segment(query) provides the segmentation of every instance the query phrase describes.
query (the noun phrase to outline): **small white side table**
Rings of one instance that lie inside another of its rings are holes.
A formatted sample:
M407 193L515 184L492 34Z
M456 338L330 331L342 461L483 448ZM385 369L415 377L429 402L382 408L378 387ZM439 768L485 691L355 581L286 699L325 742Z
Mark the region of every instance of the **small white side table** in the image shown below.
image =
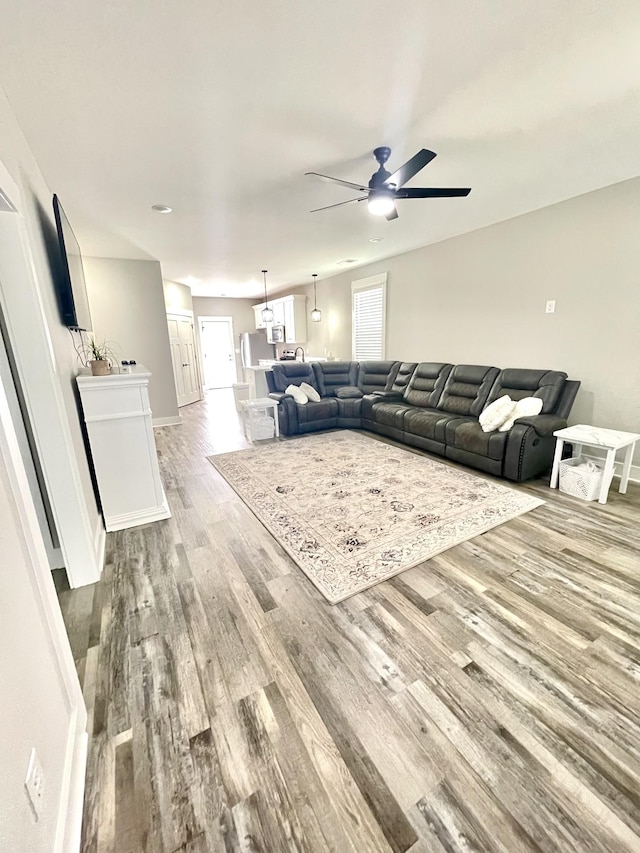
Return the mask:
M244 400L240 402L242 414L243 428L245 436L249 441L253 441L252 434L250 427L251 415L258 412L262 411L266 414L268 412L272 415L275 423L275 437L279 439L279 424L277 408L279 403L274 399L265 397L248 400Z
M559 467L565 440L571 442L574 448L574 456L580 455L583 445L590 447L602 447L607 449L607 453L601 489L599 499L599 504L606 504L607 500L609 484L613 475L616 452L619 449L626 448L619 490L622 494L626 494L631 465L636 442L640 439L640 435L616 430L595 427L588 425L576 425L553 432L557 440L550 484L550 488L556 488L558 484Z

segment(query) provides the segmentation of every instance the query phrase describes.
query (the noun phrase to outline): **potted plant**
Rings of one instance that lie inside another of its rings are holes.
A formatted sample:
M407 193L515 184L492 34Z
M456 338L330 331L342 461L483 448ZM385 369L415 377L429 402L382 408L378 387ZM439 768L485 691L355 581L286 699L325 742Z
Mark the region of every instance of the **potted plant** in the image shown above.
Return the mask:
M112 365L116 363L116 359L112 350L106 341L100 341L91 334L86 339L83 337L81 346L76 349L79 358L85 366L90 367L93 376L102 376L109 375L111 371Z

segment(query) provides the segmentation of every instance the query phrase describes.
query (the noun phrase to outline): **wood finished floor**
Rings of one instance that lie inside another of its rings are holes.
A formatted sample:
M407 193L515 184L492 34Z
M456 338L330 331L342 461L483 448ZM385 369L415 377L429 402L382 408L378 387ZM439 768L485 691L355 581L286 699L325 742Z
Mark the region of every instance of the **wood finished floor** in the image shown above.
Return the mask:
M365 853L380 851L640 851L640 486L633 484L626 498L614 492L605 507L550 492L542 482L527 487L547 504L337 606L329 606L209 463L205 456L245 446L228 393L215 392L205 402L182 409L183 425L155 431L163 475L173 519L109 535L104 578L96 585L59 594L90 716L90 740L82 851L210 853L214 851L327 851Z

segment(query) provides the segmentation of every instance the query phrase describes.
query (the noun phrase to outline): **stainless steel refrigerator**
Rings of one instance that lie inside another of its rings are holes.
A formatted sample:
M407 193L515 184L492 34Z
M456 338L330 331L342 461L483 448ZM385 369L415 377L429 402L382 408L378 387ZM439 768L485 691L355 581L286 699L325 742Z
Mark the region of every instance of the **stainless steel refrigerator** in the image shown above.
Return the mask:
M245 332L240 335L240 350L242 367L257 366L260 359L276 359L276 353L275 346L267 341L266 331L258 331L254 332Z

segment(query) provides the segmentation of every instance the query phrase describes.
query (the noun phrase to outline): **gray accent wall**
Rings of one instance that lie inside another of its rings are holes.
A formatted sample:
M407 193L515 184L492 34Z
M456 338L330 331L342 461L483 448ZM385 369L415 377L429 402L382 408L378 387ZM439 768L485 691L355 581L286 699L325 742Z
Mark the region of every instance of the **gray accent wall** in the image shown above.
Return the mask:
M583 382L571 416L571 423L586 423L640 433L640 285L640 178L613 185L473 232L318 281L318 304L323 312L322 324L309 323L308 353L321 356L331 351L340 358L351 358L351 281L381 272L388 271L386 357L415 361L430 360L563 370ZM402 227L403 203L399 204L399 220L383 224L386 228ZM546 300L556 300L555 314L545 314ZM304 292L312 299L311 287L296 287L290 292Z

